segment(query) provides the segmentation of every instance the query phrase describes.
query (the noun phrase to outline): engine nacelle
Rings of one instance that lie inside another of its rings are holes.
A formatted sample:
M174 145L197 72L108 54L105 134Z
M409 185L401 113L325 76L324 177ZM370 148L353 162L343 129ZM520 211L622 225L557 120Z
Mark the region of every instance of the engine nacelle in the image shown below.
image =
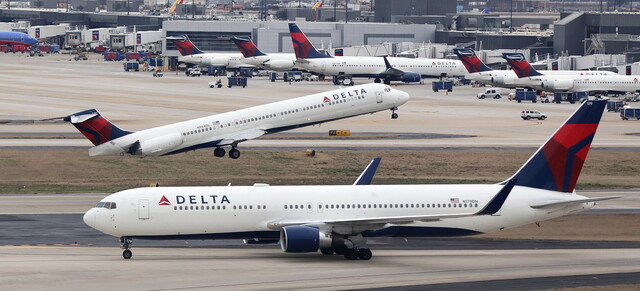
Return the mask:
M229 66L229 58L225 57L215 57L211 56L209 57L203 57L202 60L202 65L211 66L217 66L224 67Z
M267 62L262 65L266 68L267 68L275 70L291 70L294 66L294 62L289 60L273 60Z
M420 82L421 80L421 75L417 73L409 72L404 72L402 76L401 81L406 83L415 82Z
M498 76L494 76L491 80L493 84L500 84L505 85L510 84L514 84L516 78L511 77L507 77L499 75Z
M560 79L558 80L546 80L541 83L541 87L547 90L554 91L567 91L572 89L574 85L573 80L565 79Z
M136 155L151 156L165 153L179 146L184 142L180 133L173 133L138 142L131 146L130 153Z
M330 248L332 245L332 235L321 232L319 229L306 226L288 226L283 228L280 233L280 241L281 249L285 252L297 253L310 252L315 252L322 248Z

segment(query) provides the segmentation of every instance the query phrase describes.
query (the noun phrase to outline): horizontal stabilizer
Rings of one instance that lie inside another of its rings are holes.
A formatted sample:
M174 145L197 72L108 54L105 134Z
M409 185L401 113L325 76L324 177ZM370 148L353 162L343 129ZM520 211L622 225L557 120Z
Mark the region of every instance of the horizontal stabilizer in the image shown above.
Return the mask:
M535 208L544 208L558 206L577 204L607 200L620 198L623 196L607 196L605 197L598 197L585 199L569 200L563 200L559 201L557 200L541 202L534 203L530 205L530 207Z

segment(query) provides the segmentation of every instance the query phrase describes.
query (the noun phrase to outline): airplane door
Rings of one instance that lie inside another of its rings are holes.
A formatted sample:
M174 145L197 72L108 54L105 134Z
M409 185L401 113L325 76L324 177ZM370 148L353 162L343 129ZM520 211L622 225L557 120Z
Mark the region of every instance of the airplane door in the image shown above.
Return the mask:
M382 103L383 101L382 96L382 92L378 91L376 93L376 102L378 103Z
M139 219L149 219L149 200L143 199L142 199L138 201L138 211Z

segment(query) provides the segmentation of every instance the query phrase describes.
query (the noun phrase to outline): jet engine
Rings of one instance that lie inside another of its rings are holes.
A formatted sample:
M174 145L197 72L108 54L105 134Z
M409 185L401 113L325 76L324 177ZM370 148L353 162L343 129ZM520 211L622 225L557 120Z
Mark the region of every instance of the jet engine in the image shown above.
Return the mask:
M202 60L202 65L210 66L214 66L225 67L229 65L229 59L226 57L216 57L212 56L210 57L203 57Z
M183 143L182 137L180 133L173 133L154 138L137 142L132 145L129 150L129 153L133 155L151 156L166 153L172 149L177 147Z
M410 72L406 72L402 74L401 81L406 83L415 82L420 82L421 80L421 75L417 73Z
M283 228L280 233L280 241L281 249L285 252L299 253L308 252L315 252L322 248L331 248L333 239L331 234L322 232L316 228L305 226L288 226Z
M567 91L572 89L574 85L572 80L568 79L560 79L558 80L546 80L541 83L541 87L548 90L553 91Z
M266 68L267 68L275 70L289 70L294 67L294 63L293 61L285 60L273 60L271 61L266 62L262 65Z
M514 78L502 76L495 76L491 78L491 82L494 84L505 84L503 85L509 84L513 84L515 80Z

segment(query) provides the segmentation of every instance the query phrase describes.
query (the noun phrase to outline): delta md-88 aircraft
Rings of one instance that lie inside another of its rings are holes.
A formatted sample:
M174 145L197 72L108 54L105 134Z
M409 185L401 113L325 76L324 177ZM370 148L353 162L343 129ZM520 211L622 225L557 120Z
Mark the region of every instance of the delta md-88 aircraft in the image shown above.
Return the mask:
M264 184L249 186L203 187L154 187L125 190L106 197L84 215L83 220L88 226L121 239L124 259L132 258L130 247L133 239L243 239L254 242L273 243L279 242L283 251L296 253L320 251L324 254L339 253L352 260L357 259L370 260L372 251L364 246L366 237L385 236L403 237L458 236L492 232L579 212L593 207L597 201L618 197L589 198L575 194L574 189L607 101L586 101L512 177L501 183L490 185L371 185L359 183L351 185L299 186L271 186Z
M382 84L365 84L357 86L330 91L205 117L134 132L122 130L104 118L94 109L83 111L68 116L63 119L71 123L96 146L89 149L89 156L111 155L152 156L169 155L204 148L214 148L214 156L223 157L226 153L224 146L231 146L229 157L235 159L239 158L241 152L236 148L240 142L257 138L263 135L336 120L391 109L393 119L397 118L396 108L409 100L409 94Z

